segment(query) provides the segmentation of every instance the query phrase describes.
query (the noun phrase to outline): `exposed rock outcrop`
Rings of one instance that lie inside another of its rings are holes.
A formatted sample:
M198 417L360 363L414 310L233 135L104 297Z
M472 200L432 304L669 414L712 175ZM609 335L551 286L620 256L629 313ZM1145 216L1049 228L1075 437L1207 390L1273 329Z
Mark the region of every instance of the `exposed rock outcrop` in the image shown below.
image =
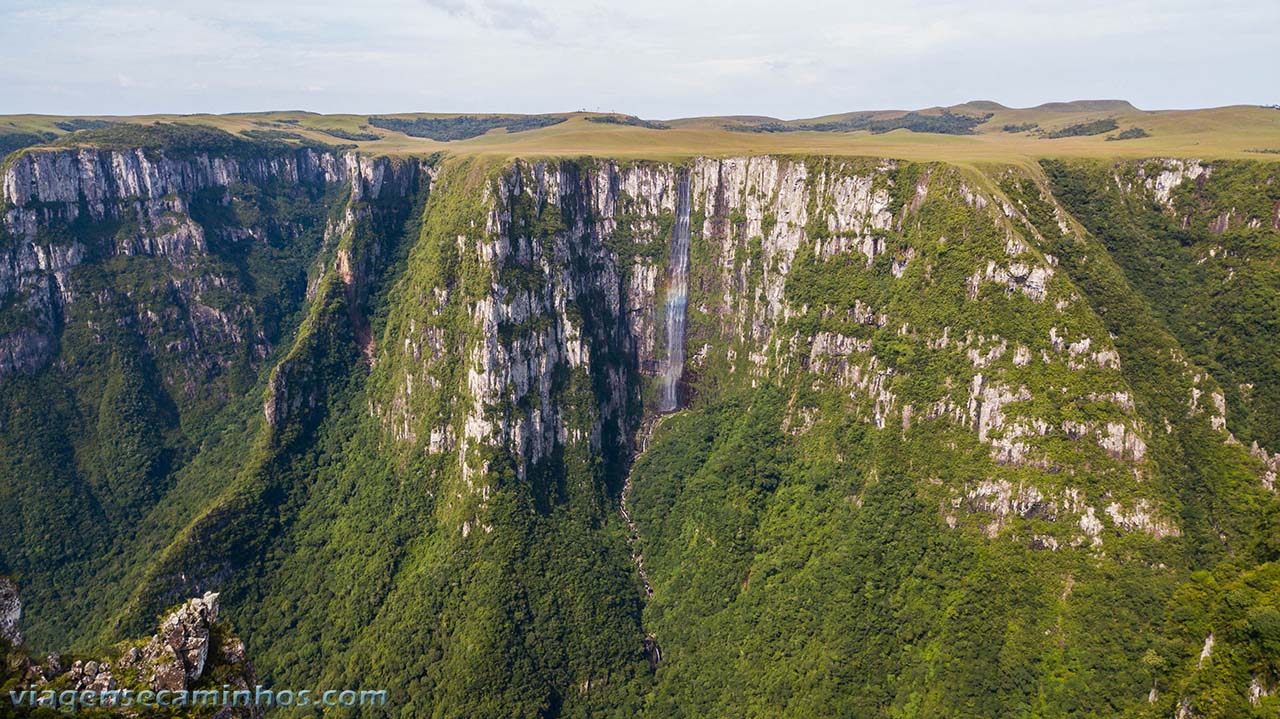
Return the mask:
M140 690L180 692L207 686L210 668L217 665L217 689L245 690L257 685L253 667L247 660L243 643L218 622L218 595L211 592L185 602L161 619L158 633L145 642L126 645L121 654L105 659L77 659L68 663L55 651L39 662L20 654L15 655L19 674L26 686L42 697L47 690L55 694L67 690L96 692L105 707L113 706L123 695L102 693L129 690L135 698ZM19 609L16 588L11 580L0 578L0 638L16 645L21 641L16 628ZM217 717L258 717L262 713L257 706L224 706L209 709ZM123 709L127 715L136 715L133 709Z
M1184 182L1196 179L1211 172L1211 168L1197 160L1166 159L1159 161L1159 168L1156 172L1148 174L1144 167L1140 172L1140 176L1145 182L1147 188L1154 196L1156 200L1167 207L1172 207L1172 193Z
M991 521L983 526L988 537L997 537L1014 517L1061 524L1063 533L1069 536L1062 541L1071 546L1100 546L1105 526L1095 507L1081 491L1071 487L1048 493L1033 484L1025 483L1015 485L1009 481L987 479L978 482L952 497L946 521L953 526L957 523L956 511L961 509L991 515ZM1174 523L1160 515L1159 510L1147 499L1137 499L1131 509L1113 500L1104 509L1115 529L1125 532L1142 532L1156 539L1179 536L1181 531ZM1059 542L1054 537L1037 536L1033 541L1037 546L1058 548Z
M130 647L112 660L76 660L63 672L60 656L52 655L42 664L32 666L28 673L36 678L36 686L65 684L78 691L91 690L98 692L123 689L180 692L202 687L211 667L216 664L220 669L217 689L245 690L255 686L256 679L252 666L246 659L243 642L218 626L218 595L211 592L188 601L164 617L157 633L144 643ZM216 716L226 719L233 717L253 718L262 715L258 706L224 706L212 710Z
M910 201L895 214L891 208L898 167L894 162L799 161L772 157L693 159L687 168L663 163L515 162L483 188L484 226L457 237L456 251L474 254L486 279L462 310L479 332L465 342L465 417L441 416L433 399L452 390L435 382L450 341L439 324L458 289L439 285L415 290L431 309L425 325L415 320L391 340L409 361L393 380L394 399L369 406L396 441L422 443L429 453L455 452L467 490L485 504L487 462L472 459L482 447L509 449L519 476L568 447L581 446L592 455L627 456L642 411L636 385L660 372L665 337L655 329L663 298L661 259L667 255L682 173L689 172L697 262L690 269L690 317L703 350L690 353L692 373L717 362L758 382L804 372L816 387L843 389L853 411L878 428L947 419L974 432L998 464L1056 471L1053 436L1092 442L1131 476L1146 460L1146 433L1122 379L1118 353L1105 333L1082 334L1078 323L1061 321L1031 346L999 336L948 338L949 327L910 326L860 298L850 308L793 306L787 290L798 260L854 264L874 274L886 237L930 200L958 192L984 225L997 228L999 262L975 254L967 289L970 299L985 299L993 287L1061 314L1075 297L1059 292L1054 259L1038 254L1016 211L940 170L915 179ZM906 341L924 334L929 350L963 355L979 373L947 379L928 410L914 410L897 398L898 371L880 356L874 332L891 328ZM1092 393L1090 401L1107 407L1108 421L1036 416L1045 406L1074 401L1064 387L1038 393L1005 377L1012 367L1032 372L1034 362L1059 364L1071 372L1105 376L1109 391ZM566 373L594 377L595 406L568 408L560 394ZM905 281L907 266L932 262L924 248L898 247L882 270L895 281ZM803 432L811 409L798 406L785 420L787 432ZM790 325L797 317L843 327L800 333ZM281 383L290 402L308 402Z
M142 150L105 150L86 148L26 152L14 159L0 180L4 199L10 206L3 218L5 228L18 240L33 241L40 226L74 222L84 211L93 221L139 213L152 218L173 207L171 198L187 196L207 187L227 187L237 183L264 184L270 181L332 183L345 182L356 178L376 195L383 179L378 171L356 155L338 155L307 149L247 158L222 157L203 152L192 156L169 157L163 152Z
M215 642L214 627L218 612L218 594L206 593L203 597L193 598L163 618L158 633L144 644L129 648L113 661L79 660L72 663L64 675L56 655L35 669L41 683L64 679L73 689L102 691L121 688L121 678L132 677L151 690L183 691L192 688L201 679L210 660L211 643ZM244 665L243 646L235 636L226 636L219 647L213 647L215 659L224 663ZM247 673L252 671L245 664L243 668Z
M218 616L218 594L209 592L202 597L191 599L162 620L159 632L143 647L130 649L120 660L121 668L139 670L153 689L183 690L188 688L202 676L210 653L211 629Z
M1262 482L1265 487L1270 490L1274 490L1277 478L1280 474L1280 453L1273 454L1268 452L1266 448L1261 447L1255 440L1250 447L1250 455L1263 462L1263 471Z
M0 577L0 639L14 645L22 644L22 638L19 625L21 617L21 603L16 584L11 580L5 577Z
M47 365L56 355L60 322L76 300L98 305L117 299L100 291L86 299L71 277L79 265L121 255L160 258L168 263L173 307L158 316L141 306L129 323L156 337L155 353L180 352L203 374L226 361L216 356L192 358L200 349L222 342L254 346L252 354L265 358L271 347L255 326L253 309L242 305L225 306L205 298L225 291L232 279L202 264L213 242L231 245L264 241L273 218L243 227L207 227L192 206L231 208L233 195L242 187L306 186L321 188L349 183L351 207L362 207L413 192L418 177L419 164L306 149L269 152L250 158L204 153L170 156L161 151L81 149L27 151L13 159L0 179L0 302L20 306L24 328L0 336L0 378L16 372L31 373ZM296 234L297 228L272 226L277 231ZM189 336L174 342L175 330Z

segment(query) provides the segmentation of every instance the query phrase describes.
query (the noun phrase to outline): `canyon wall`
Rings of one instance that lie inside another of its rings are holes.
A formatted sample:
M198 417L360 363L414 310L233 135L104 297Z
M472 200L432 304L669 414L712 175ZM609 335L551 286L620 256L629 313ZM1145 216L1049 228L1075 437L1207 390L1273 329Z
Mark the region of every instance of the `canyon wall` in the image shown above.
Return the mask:
M1136 657L1190 571L1244 553L1277 471L1264 414L1271 387L1255 366L1239 366L1224 384L1221 363L1154 304L1121 251L1075 200L1100 190L1223 243L1203 250L1214 261L1244 232L1270 232L1254 205L1186 193L1237 168L1173 160L1115 165L1076 189L1058 168L970 168L872 158L702 157L679 162L370 158L313 148L258 153L95 149L28 150L6 163L0 262L0 386L10 391L0 421L15 505L3 528L25 543L2 551L0 567L29 575L35 642L73 633L99 640L137 633L182 598L218 591L264 674L278 681L399 687L407 713L562 715L617 709L751 714L766 693L798 715L968 706L972 715L1057 702L1121 705L1134 693ZM618 505L629 471L635 528L653 591L635 578ZM787 688L751 678L790 662L804 670ZM1040 672L1039 696L998 684L1016 672ZM52 529L36 508L74 506L68 530ZM995 656L1009 669L975 678L957 668ZM96 619L58 603L68 579ZM636 432L663 413L643 454ZM1087 676L1092 695L1065 676Z

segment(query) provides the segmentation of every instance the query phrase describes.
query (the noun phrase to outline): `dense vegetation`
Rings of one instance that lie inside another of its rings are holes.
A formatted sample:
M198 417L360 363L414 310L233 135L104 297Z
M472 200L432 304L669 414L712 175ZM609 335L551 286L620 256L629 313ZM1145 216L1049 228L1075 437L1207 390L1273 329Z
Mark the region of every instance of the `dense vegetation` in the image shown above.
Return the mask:
M1268 693L1278 679L1269 643L1276 635L1267 623L1278 599L1273 582L1278 535L1275 520L1280 503L1271 492L1259 496L1254 482L1259 468L1249 466L1234 443L1207 442L1202 427L1188 420L1176 377L1185 373L1184 347L1192 351L1198 366L1211 368L1223 391L1230 393L1235 370L1227 357L1211 352L1190 333L1186 314L1203 310L1195 304L1209 300L1195 296L1225 279L1191 281L1192 267L1163 234L1177 227L1162 208L1141 192L1118 193L1113 172L1140 186L1140 172L1154 174L1163 169L1159 163L1113 167L1104 164L1044 162L1055 193L1098 235L1083 245L1066 241L1051 245L1074 278L1093 297L1131 365L1126 369L1149 417L1167 416L1172 422L1156 450L1184 505L1190 575L1165 606L1158 644L1141 661L1149 668L1158 699L1133 713L1142 716L1166 716L1183 706L1203 717L1272 716L1276 707L1263 695L1248 701L1246 689L1254 683ZM1205 183L1185 183L1177 194L1194 197L1221 182L1210 194L1238 188L1241 174L1255 181L1270 171L1265 166L1223 162L1214 169L1224 175ZM1040 191L1025 181L1020 188L1009 188L1048 234L1054 218L1036 199ZM1274 429L1274 424L1253 422L1248 407L1228 404L1231 433ZM1266 318L1262 325L1223 327L1220 336L1229 347L1252 333L1275 331ZM1217 646L1206 656L1204 646Z
M865 333L900 396L925 399L953 381L961 366L929 342L946 324L958 336L971 332L1037 342L1034 328L1078 322L1077 328L1101 337L1100 320L1115 335L1127 386L1143 410L1176 418L1176 446L1159 445L1154 483L1181 502L1186 538L1149 543L1138 537L1112 537L1114 561L1071 547L1061 528L1032 514L989 539L981 532L950 529L938 509L970 477L1006 477L1048 493L1057 481L1086 482L1113 497L1140 489L1092 458L1092 479L991 463L972 435L923 417L918 427L876 431L866 417L874 408L819 375L782 376L751 391L732 379L744 370L711 363L698 372L702 393L692 408L661 423L637 470L634 503L655 595L644 617L665 651L650 709L655 716L1112 716L1143 707L1153 676L1160 676L1163 710L1178 698L1179 675L1205 642L1194 601L1170 600L1191 569L1250 557L1261 487L1244 453L1207 438L1203 420L1183 420L1188 378L1161 353L1176 346L1135 298L1122 273L1076 274L1074 262L1096 251L1061 233L1034 183L1008 187L1047 238L1063 237L1043 248L1057 257L1086 301L1071 318L1020 297L986 299L983 312L964 315L955 295L975 258L1000 256L1003 238L972 209L951 201L946 170L908 166L899 170L898 186L909 188L931 171L929 198L899 233L887 233L884 263L910 246L916 257L896 282L882 266L799 257L786 290L795 306L815 309L793 320L803 337L822 329ZM911 335L870 331L823 319L860 302L884 309L915 330ZM710 306L711 315L691 317L691 344L735 341L719 334L715 293L691 297L691 306ZM1113 380L1037 371L1052 384L1032 392L1087 393ZM803 412L816 419L801 432L787 430ZM1242 700L1248 677L1227 692ZM694 266L721 267L713 253ZM1045 533L1059 537L1047 553ZM1074 451L1045 443L1046 452ZM904 213L906 196L893 205Z
M981 117L956 113L945 110L938 114L928 114L910 111L899 117L887 118L863 115L840 120L814 123L798 122L785 123L781 122L743 123L725 124L725 128L732 131L766 133L810 131L819 132L843 132L868 131L874 134L881 134L900 129L906 129L913 132L961 135L973 134L976 127L991 118L990 113Z
M51 648L73 633L80 649L146 631L157 612L199 589L216 585L261 674L278 686L387 687L398 716L1170 717L1184 699L1203 717L1274 716L1276 698L1246 696L1251 680L1273 689L1280 678L1280 504L1259 482L1260 466L1236 440L1280 447L1276 230L1279 183L1269 164L1222 163L1160 204L1147 184L1165 165L1048 162L1032 170L823 158L795 159L807 202L799 216L777 212L771 196L695 197L690 255L688 407L659 421L633 466L630 449L650 387L624 335L631 309L604 290L665 272L674 215L618 192L613 220L576 192L591 185L596 160L562 162L563 204L549 201L536 166L454 158L408 196L369 201L340 188L277 183L210 189L183 200L209 240L209 255L189 265L108 251L124 227L114 222L48 228L44 242L78 238L93 255L70 275L80 297L60 324L59 362L32 376L5 377L0 415L0 491L0 534L24 539L0 550L0 572L19 574L34 645ZM242 320L241 335L263 341L189 346L178 323L149 327L143 318L173 319L173 285L204 282L201 302ZM157 127L145 146L160 152L281 152L280 145L174 125ZM825 187L863 187L891 218L850 238ZM1148 456L1134 460L1057 428L1113 423L1142 434ZM479 424L507 431L546 416L558 440L537 462L514 440L481 439ZM978 437L973 386L1026 390L1002 409L1009 421ZM616 503L631 470L630 502L654 595L645 601ZM472 415L492 356L516 367L495 403ZM1005 511L975 489L984 481L1040 498ZM1167 536L1121 524L1107 504L1177 526ZM1101 539L1092 545L1069 495L1096 507ZM452 140L479 129L470 119L421 129ZM898 126L979 123L980 117L923 115ZM823 355L817 336L838 336L866 349ZM138 139L130 129L88 130L112 147ZM490 327L479 308L489 299L517 314ZM1024 441L1026 457L996 457L993 440ZM555 356L546 349L573 336L580 364ZM778 248L777 230L804 232L791 257ZM1215 391L1226 394L1226 429L1211 424ZM1085 344L1080 362L1050 338ZM857 238L875 250L822 251ZM1198 659L1209 634L1219 643L1208 661ZM1016 422L1045 430L1019 437ZM1117 363L1087 359L1114 350Z
M111 121L79 118L74 118L69 120L54 122L55 126L64 131L71 132L82 130L97 129L103 129L118 124Z
M641 127L640 128L661 130L670 129L671 125L664 123L646 120L630 115L593 115L585 118L587 121L597 123Z
M504 128L508 134L539 129L564 122L566 118L558 116L461 115L448 117L419 117L413 118L391 117L370 117L367 122L373 126L406 134L415 137L423 137L440 141L461 140L479 136L498 128Z
M11 153L22 148L49 142L55 139L56 135L49 133L8 132L0 134L0 160Z
M1280 201L1280 178L1274 165L1263 163L1220 163L1205 181L1182 183L1171 199L1171 211L1141 193L1122 193L1109 178L1116 171L1130 183L1139 184L1162 171L1158 163L1122 165L1118 169L1103 163L1044 162L1043 166L1062 202L1103 245L1195 364L1208 370L1219 382L1226 397L1229 425L1237 439L1273 448L1280 446L1280 355L1273 351L1280 329L1280 233L1274 225L1275 208Z
M380 139L380 135L371 132L346 130L341 128L314 128L318 131L337 138L352 141L372 141Z
M1050 131L1043 136L1048 139L1055 139L1071 137L1088 136L1103 134L1118 129L1118 123L1115 119L1107 118L1065 126L1059 129Z
M0 553L0 570L16 574L25 600L45 611L28 614L25 633L37 644L60 643L73 622L86 638L106 624L119 573L132 558L121 557L137 534L170 532L186 521L226 480L227 464L212 468L208 461L236 462L244 426L269 352L290 334L304 302L310 266L320 252L324 226L342 195L337 188L300 183L273 182L203 190L186 199L190 216L204 231L209 254L176 264L168 258L114 256L116 238L141 231L133 219L94 222L82 214L72 224L52 223L42 230L43 242L81 242L91 260L69 272L68 282L95 301L69 304L59 319L58 354L66 363L35 374L6 376L0 404L0 499L25 510L0 514L0 533L27 538ZM34 321L21 306L0 307L5 323ZM172 491L190 501L166 504L162 499ZM231 327L208 326L213 311ZM194 288L189 301L177 287Z
M241 137L207 125L159 122L151 125L117 123L98 129L89 129L66 135L56 141L55 145L72 146L87 145L104 149L119 150L139 149L152 153L162 152L171 158L186 158L202 154L245 159L296 151L299 144L329 151L331 146L304 140L300 143L286 142L295 139L292 132L277 130L245 130Z
M1133 127L1124 130L1116 134L1105 138L1109 141L1114 141L1145 138L1151 136L1145 129L1138 127Z

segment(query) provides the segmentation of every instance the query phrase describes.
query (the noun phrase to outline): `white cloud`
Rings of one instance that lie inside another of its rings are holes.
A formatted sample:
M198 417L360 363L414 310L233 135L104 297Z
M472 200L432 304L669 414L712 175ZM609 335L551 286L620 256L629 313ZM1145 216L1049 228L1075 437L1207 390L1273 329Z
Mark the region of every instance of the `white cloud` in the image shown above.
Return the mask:
M154 0L5 0L0 16L0 112L125 113L169 111L228 111L282 107L359 112L428 110L541 112L600 106L655 117L757 112L794 118L871 107L918 107L984 97L1016 105L1079 97L1126 96L1146 108L1274 101L1264 94L1279 84L1272 46L1280 24L1280 4L1270 0L1224 0L1207 7L1201 0L998 0L982 3L936 0L711 1L663 0L623 5L594 0L370 0L366 2L225 0L220 3Z

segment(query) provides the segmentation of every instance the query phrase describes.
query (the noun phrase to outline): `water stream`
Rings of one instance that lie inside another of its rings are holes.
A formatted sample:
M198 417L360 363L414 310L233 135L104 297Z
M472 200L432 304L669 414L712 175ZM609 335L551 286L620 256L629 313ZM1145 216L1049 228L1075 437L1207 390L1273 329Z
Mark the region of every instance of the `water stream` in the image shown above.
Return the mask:
M637 435L635 451L632 458L632 465L625 480L621 496L620 511L628 529L628 542L631 552L631 556L643 588L645 603L653 596L653 589L645 567L644 557L638 546L640 539L638 526L628 509L628 500L633 484L633 475L637 460L648 448L649 442L657 425L664 415L655 414L645 419ZM661 649L655 634L647 633L643 641L643 650L651 665L656 668L661 659Z
M666 356L659 381L657 412L645 418L637 434L635 451L632 457L632 468L625 479L621 497L620 509L628 530L628 541L646 601L654 594L645 566L643 554L639 550L639 530L628 509L628 503L636 461L647 448L655 428L664 415L677 411L680 405L679 383L684 369L685 354L684 350L688 293L691 194L689 173L682 173L678 181L674 223L671 241L667 288L663 309L666 339ZM648 632L643 641L643 650L654 668L661 660L661 649L656 636Z

